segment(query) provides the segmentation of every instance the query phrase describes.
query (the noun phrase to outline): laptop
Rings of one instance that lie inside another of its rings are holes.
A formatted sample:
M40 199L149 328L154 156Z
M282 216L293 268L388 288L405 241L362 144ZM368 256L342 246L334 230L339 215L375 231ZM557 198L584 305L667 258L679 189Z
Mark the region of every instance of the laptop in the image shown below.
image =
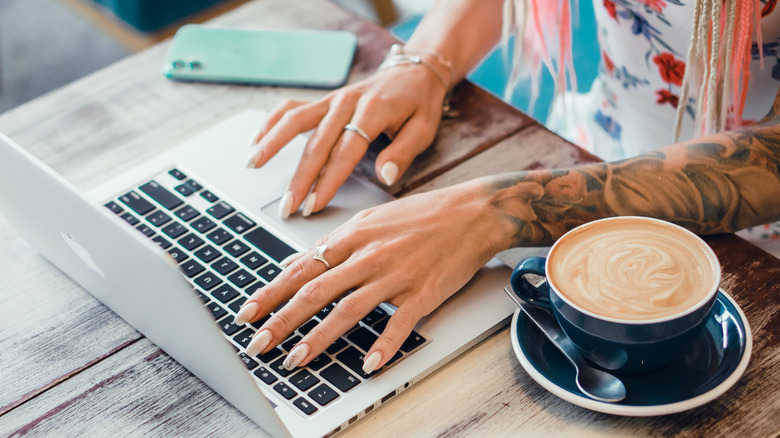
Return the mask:
M514 305L502 292L511 271L494 258L458 293L419 323L391 364L366 377L360 369L366 349L381 332L394 308L382 303L310 365L287 373L280 364L293 344L325 316L332 305L307 322L269 356L248 357L243 350L259 324L236 326L232 320L241 303L254 291L274 278L281 269L277 264L289 253L306 250L319 238L361 210L393 199L384 190L353 174L326 209L306 219L297 214L286 220L277 218L278 203L296 167L307 140L300 135L261 169L246 169L247 141L265 112L250 110L235 114L130 171L112 178L85 194L9 138L0 133L0 212L40 253L274 437L309 437L333 434L350 425L499 328L514 311Z

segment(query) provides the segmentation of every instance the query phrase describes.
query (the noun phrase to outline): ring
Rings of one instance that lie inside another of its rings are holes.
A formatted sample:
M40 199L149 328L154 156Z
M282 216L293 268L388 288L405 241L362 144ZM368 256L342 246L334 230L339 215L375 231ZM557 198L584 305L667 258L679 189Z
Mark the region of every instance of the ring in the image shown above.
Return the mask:
M327 268L330 270L331 266L326 259L325 261L324 254L327 249L328 249L327 245L324 245L316 247L317 252L312 258L321 262L324 263Z
M353 132L357 134L363 138L369 143L373 142L372 141L368 134L360 128L352 123L347 123L349 124L345 125L344 130L347 130Z

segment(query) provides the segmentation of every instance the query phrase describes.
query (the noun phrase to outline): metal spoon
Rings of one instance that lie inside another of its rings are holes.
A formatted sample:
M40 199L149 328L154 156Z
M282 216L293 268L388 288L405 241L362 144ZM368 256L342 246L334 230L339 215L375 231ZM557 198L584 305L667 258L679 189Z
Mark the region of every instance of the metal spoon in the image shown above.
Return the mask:
M511 290L505 287L505 291L520 308L540 329L546 336L564 355L574 365L576 373L575 380L578 388L587 396L595 400L613 403L621 401L626 398L626 390L622 381L613 375L592 367L588 364L568 337L560 328L557 323L546 311L531 305L517 298Z

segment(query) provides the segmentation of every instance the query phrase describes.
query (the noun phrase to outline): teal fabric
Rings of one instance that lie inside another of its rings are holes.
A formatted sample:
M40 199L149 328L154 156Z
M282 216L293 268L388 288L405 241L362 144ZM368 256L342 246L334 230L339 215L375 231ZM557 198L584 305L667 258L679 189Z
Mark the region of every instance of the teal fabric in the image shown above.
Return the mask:
M572 52L574 65L577 77L577 88L579 92L588 91L597 75L601 56L597 38L595 19L592 0L579 1L579 15L574 19ZM492 51L468 76L469 80L503 99L511 68L511 59L507 59L503 49L499 47ZM553 96L553 78L547 71L543 70L539 97L531 115L542 122L546 121ZM528 114L530 106L530 80L523 80L513 92L508 102ZM406 41L415 30L422 17L416 16L392 27L391 31L397 38ZM507 53L511 54L511 45Z
M110 11L121 19L142 32L152 32L163 28L170 24L224 0L93 0L98 4Z

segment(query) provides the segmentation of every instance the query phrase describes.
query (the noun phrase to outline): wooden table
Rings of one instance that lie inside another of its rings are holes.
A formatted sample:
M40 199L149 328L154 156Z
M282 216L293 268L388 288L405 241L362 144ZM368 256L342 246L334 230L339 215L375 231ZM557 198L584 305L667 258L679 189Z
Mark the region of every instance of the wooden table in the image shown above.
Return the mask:
M262 430L35 252L0 217L0 435L150 435L225 436L263 435ZM612 416L588 411L554 397L531 379L519 365L511 349L508 328L504 328L346 430L343 436L499 436L514 435L605 436L630 435L741 436L777 436L780 426L780 262L732 234L707 239L723 263L723 286L744 309L753 331L754 347L751 363L742 379L722 397L698 409L666 417L634 418ZM248 108L270 109L283 98L315 98L323 92L310 90L173 83L162 78L159 67L169 44L163 43L57 91L0 116L0 129L43 159L83 190L92 188L112 173L124 171L217 121ZM483 175L511 170L568 166L597 159L556 137L532 120L469 83L456 90L456 103L463 113L459 119L443 122L436 144L416 161L411 171L389 190L398 195L441 187ZM393 40L386 31L321 0L265 0L252 2L215 20L221 25L342 29L358 34L360 47L350 81L360 80L374 70ZM374 148L358 169L372 179Z

